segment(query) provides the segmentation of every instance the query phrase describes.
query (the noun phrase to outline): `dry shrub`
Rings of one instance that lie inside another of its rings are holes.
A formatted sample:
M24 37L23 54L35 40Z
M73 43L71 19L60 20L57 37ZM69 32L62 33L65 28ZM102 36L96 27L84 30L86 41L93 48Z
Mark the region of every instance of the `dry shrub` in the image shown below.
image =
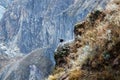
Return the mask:
M64 68L60 67L55 67L57 68L53 71L54 73L52 74L56 74L64 71Z
M79 80L82 75L83 77L83 72L80 70L76 70L78 69L71 71L69 74L69 80Z
M48 80L57 80L57 78L55 76L51 75L48 77Z
M113 73L112 75L111 73L107 71L103 71L103 72L99 74L95 77L97 77L97 80L115 80L114 75L113 77Z

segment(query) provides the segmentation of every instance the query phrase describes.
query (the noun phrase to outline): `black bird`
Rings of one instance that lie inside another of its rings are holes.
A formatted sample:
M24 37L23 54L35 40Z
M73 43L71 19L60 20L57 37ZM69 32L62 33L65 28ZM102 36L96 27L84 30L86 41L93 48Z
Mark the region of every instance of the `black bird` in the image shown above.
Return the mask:
M62 41L63 43L64 39L59 39L61 43Z

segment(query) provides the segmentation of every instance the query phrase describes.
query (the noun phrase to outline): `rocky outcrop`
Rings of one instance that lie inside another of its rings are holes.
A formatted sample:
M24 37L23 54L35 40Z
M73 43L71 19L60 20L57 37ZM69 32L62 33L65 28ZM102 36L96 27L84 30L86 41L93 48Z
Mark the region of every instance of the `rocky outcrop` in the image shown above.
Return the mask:
M75 35L75 39L73 43L68 45L69 47L69 48L66 52L66 49L64 45L60 50L58 46L58 54L55 55L56 58L57 56L56 62L60 62L59 61L62 57L64 61L62 62L57 64L55 70L53 71L53 75L49 76L48 80L55 80L59 79L64 80L119 80L120 78L120 36L120 17L119 19L120 13L120 5L118 0L111 0L106 7L106 9L102 11L97 10L90 13L86 19L82 22L79 23L75 25L74 31ZM62 56L60 56L58 57L59 54L60 51ZM65 54L67 54L67 55L63 55Z

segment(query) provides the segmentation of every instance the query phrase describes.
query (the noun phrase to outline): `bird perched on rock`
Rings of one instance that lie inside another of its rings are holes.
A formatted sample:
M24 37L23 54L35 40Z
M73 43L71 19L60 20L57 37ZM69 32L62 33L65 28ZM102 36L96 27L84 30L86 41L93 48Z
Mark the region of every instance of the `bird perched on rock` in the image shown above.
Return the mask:
M64 42L64 39L59 39L60 42Z

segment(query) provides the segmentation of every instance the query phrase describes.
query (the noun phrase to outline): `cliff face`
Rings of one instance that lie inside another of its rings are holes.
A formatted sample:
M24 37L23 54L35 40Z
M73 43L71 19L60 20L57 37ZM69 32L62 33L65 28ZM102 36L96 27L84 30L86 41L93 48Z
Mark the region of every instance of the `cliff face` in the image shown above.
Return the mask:
M65 40L73 39L74 35L73 34L73 25L77 22L81 20L83 20L87 13L88 13L95 8L100 6L103 7L105 6L106 1L96 0L89 0L91 1L83 0L41 0L22 0L24 1L18 0L16 0L12 2L12 3L7 9L4 15L1 20L0 25L0 38L1 44L3 44L7 47L7 51L3 53L13 54L16 50L19 54L20 52L24 53L28 53L37 48L41 48L43 47L50 46L54 48L55 50L55 48L59 42L59 38L61 38ZM93 4L95 5L90 5ZM9 48L9 52L8 50Z
M87 14L93 10L98 7L104 7L106 2L105 0L104 1L98 0L63 0L14 0L12 4L8 7L0 22L0 50L1 54L0 55L4 56L5 54L5 58L6 60L6 56L10 58L7 62L8 65L4 64L2 64L3 66L0 71L0 80L44 80L52 71L55 66L54 58L54 51L59 42L59 39L64 39L62 40L66 41L70 39L73 39L74 35L73 33L74 29L73 25L78 21L80 21L84 19ZM11 61L11 57L15 57L15 56L20 56L20 58L21 59L16 58L12 60ZM25 53L28 55L24 56L21 56L22 54L20 53ZM90 47L86 45L85 50L89 48ZM38 49L36 48L44 48L42 49ZM36 51L32 51L36 49L37 49ZM72 50L75 51L75 49ZM93 4L95 5L90 5Z
M53 75L49 76L48 80L55 80L59 79L68 80L119 80L120 78L120 35L120 1L118 0L111 0L107 5L105 10L101 11L97 10L90 13L86 19L82 22L77 23L75 26L74 30L75 36L75 40L68 44L68 43L60 45L56 51L55 56L56 64L57 62L55 70L53 71Z

